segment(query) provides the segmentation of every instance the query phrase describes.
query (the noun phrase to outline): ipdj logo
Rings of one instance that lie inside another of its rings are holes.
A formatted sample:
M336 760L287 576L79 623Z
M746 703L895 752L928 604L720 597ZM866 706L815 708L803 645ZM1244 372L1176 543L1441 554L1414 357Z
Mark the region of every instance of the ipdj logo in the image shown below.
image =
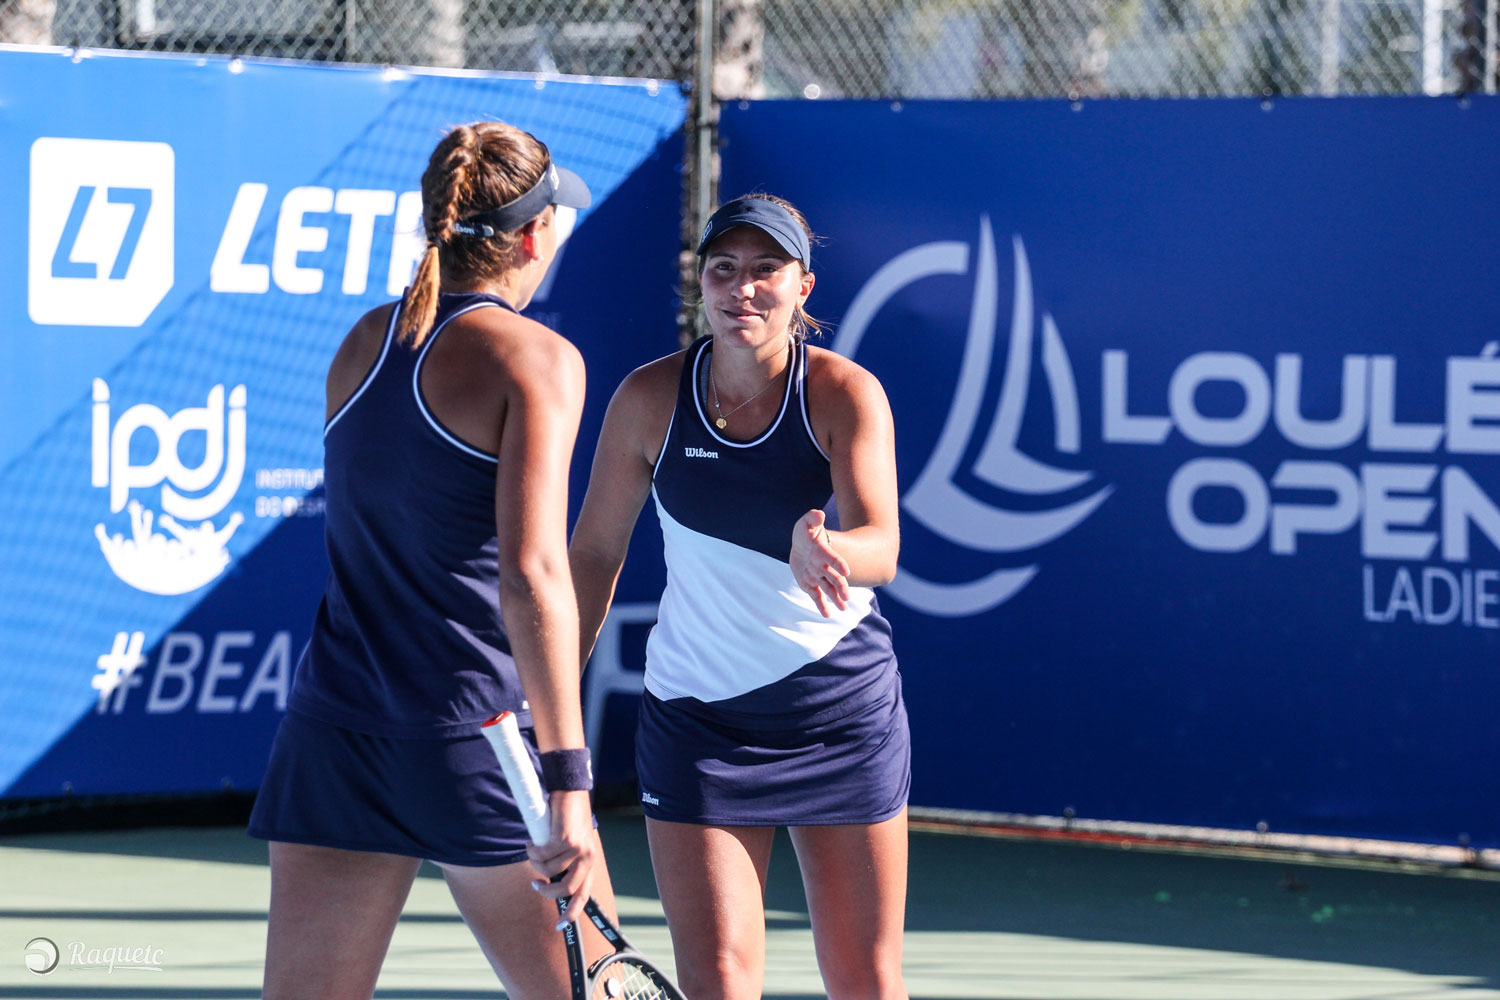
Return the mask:
M187 594L220 576L230 560L226 543L244 519L239 512L232 513L221 528L211 521L230 503L239 488L245 468L246 390L242 384L227 392L221 384L209 389L205 406L185 408L170 416L157 406L143 403L127 408L112 425L109 386L100 378L93 384L92 455L92 485L108 489L111 514L129 510L131 533L109 535L103 522L94 531L107 562L119 578L137 589L161 595ZM179 453L184 435L202 434L204 456L196 466L185 465ZM131 490L159 487L160 517L131 496ZM147 461L137 463L133 440L143 432L153 436L155 448Z
M56 944L50 939L43 937L36 937L26 943L25 964L28 970L37 975L46 975L54 971L59 963L60 953Z
M165 296L174 282L174 155L172 147L162 143L40 137L31 145L28 312L35 323L129 327L142 325Z
M925 466L901 500L907 514L948 542L980 553L1024 554L1060 537L1081 524L1114 490L1108 485L1046 509L1009 510L990 504L961 489L954 480L975 433L991 370L1000 309L996 246L988 216L982 216L970 317L957 388L940 437ZM1037 332L1029 266L1023 242L1013 239L1014 287L1008 350L998 406L971 471L979 479L1010 493L1034 497L1055 497L1076 492L1093 478L1093 473L1054 467L1018 450L1017 443L1027 404ZM938 242L920 245L895 257L873 275L850 304L833 349L852 358L871 322L893 296L916 281L936 275L966 275L970 269L970 245L959 242ZM973 580L931 581L902 566L887 591L906 604L933 616L959 617L980 613L1004 602L1028 585L1039 566L999 567ZM1080 451L1079 405L1072 368L1055 321L1045 314L1040 322L1041 366L1051 395L1055 451L1075 455Z

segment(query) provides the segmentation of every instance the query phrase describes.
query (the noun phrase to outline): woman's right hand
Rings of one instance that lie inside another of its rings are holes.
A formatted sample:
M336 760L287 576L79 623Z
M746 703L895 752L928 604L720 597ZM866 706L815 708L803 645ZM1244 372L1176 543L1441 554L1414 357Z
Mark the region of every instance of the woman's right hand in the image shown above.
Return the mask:
M594 821L589 792L581 791L556 791L549 794L549 812L552 833L547 844L528 846L527 853L533 865L545 878L531 883L541 895L553 899L567 899L566 919L577 920L591 895L595 866L602 863L594 828Z
M851 571L848 562L833 548L832 539L825 525L826 516L822 510L814 509L807 512L793 528L789 563L796 581L800 588L812 598L817 609L825 618L831 617L830 604L841 610L847 609L850 596L848 577Z

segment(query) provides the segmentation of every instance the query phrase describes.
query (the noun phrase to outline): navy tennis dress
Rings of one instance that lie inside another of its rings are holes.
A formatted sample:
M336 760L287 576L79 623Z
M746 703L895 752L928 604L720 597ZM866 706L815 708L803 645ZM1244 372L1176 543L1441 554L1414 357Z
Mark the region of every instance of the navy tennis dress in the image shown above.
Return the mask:
M834 527L830 463L812 433L806 399L807 347L796 343L779 413L762 435L748 442L725 437L711 425L703 397L713 340L705 337L687 351L672 421L653 478L653 494L664 538L668 582L648 644L646 677L637 738L637 766L644 812L655 819L714 825L811 825L879 822L897 815L906 804L910 781L909 735L890 629L870 588L852 587L848 608L824 618L793 577L789 563L793 525L810 509L828 509Z
M325 426L326 538L331 571L311 636L296 671L286 717L278 732L248 831L263 839L394 853L468 866L507 863L523 858L527 834L493 754L479 731L480 723L500 710L514 711L528 734L530 718L499 610L495 502L497 458L462 441L443 426L420 395L421 364L450 321L472 309L513 307L497 296L467 293L441 296L433 329L419 347L400 344L394 336L401 307L393 308L380 356L355 392Z

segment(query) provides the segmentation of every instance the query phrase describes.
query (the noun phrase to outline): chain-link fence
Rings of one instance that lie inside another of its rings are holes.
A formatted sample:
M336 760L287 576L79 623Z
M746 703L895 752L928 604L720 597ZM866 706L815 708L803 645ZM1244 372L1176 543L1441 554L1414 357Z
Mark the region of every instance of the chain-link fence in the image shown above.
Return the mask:
M760 7L760 63L751 74L751 94L774 95L892 97L1200 96L1263 94L1434 94L1494 88L1494 18L1498 0L824 0L766 0Z
M718 27L713 89L718 97L1001 97L1451 93L1495 89L1499 0L714 0L381 0L0 0L0 40L32 43L682 80L694 80L696 28L703 10L711 8Z
M694 4L653 0L0 0L0 40L38 44L254 56L362 63L381 63L578 75L688 79L691 72L696 16Z
M1500 0L0 0L0 41L37 44L676 80L692 94L682 196L682 282L693 287L693 239L715 198L715 107L700 105L697 96L711 91L715 98L885 98L1156 97L1291 94L1445 94L1495 90L1500 78ZM687 337L692 318L685 308L680 322Z
M714 110L696 99L709 91L718 99L771 97L960 98L1452 93L1496 89L1500 0L0 0L0 41L42 44L676 80L692 93L682 199L683 283L692 286L692 239L715 199Z

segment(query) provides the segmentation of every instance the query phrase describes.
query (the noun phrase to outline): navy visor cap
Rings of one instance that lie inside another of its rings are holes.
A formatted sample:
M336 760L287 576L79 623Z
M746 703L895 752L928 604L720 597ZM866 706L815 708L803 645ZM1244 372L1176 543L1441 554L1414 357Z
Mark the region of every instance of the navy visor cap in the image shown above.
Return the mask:
M541 214L551 204L577 209L587 208L591 202L591 194L585 183L576 173L551 163L533 188L514 200L497 208L465 218L453 225L453 231L462 235L485 237L516 230Z
M701 257L713 241L730 229L742 226L751 226L766 233L790 256L810 268L810 244L805 230L783 206L762 198L742 198L724 204L709 218L696 252Z

